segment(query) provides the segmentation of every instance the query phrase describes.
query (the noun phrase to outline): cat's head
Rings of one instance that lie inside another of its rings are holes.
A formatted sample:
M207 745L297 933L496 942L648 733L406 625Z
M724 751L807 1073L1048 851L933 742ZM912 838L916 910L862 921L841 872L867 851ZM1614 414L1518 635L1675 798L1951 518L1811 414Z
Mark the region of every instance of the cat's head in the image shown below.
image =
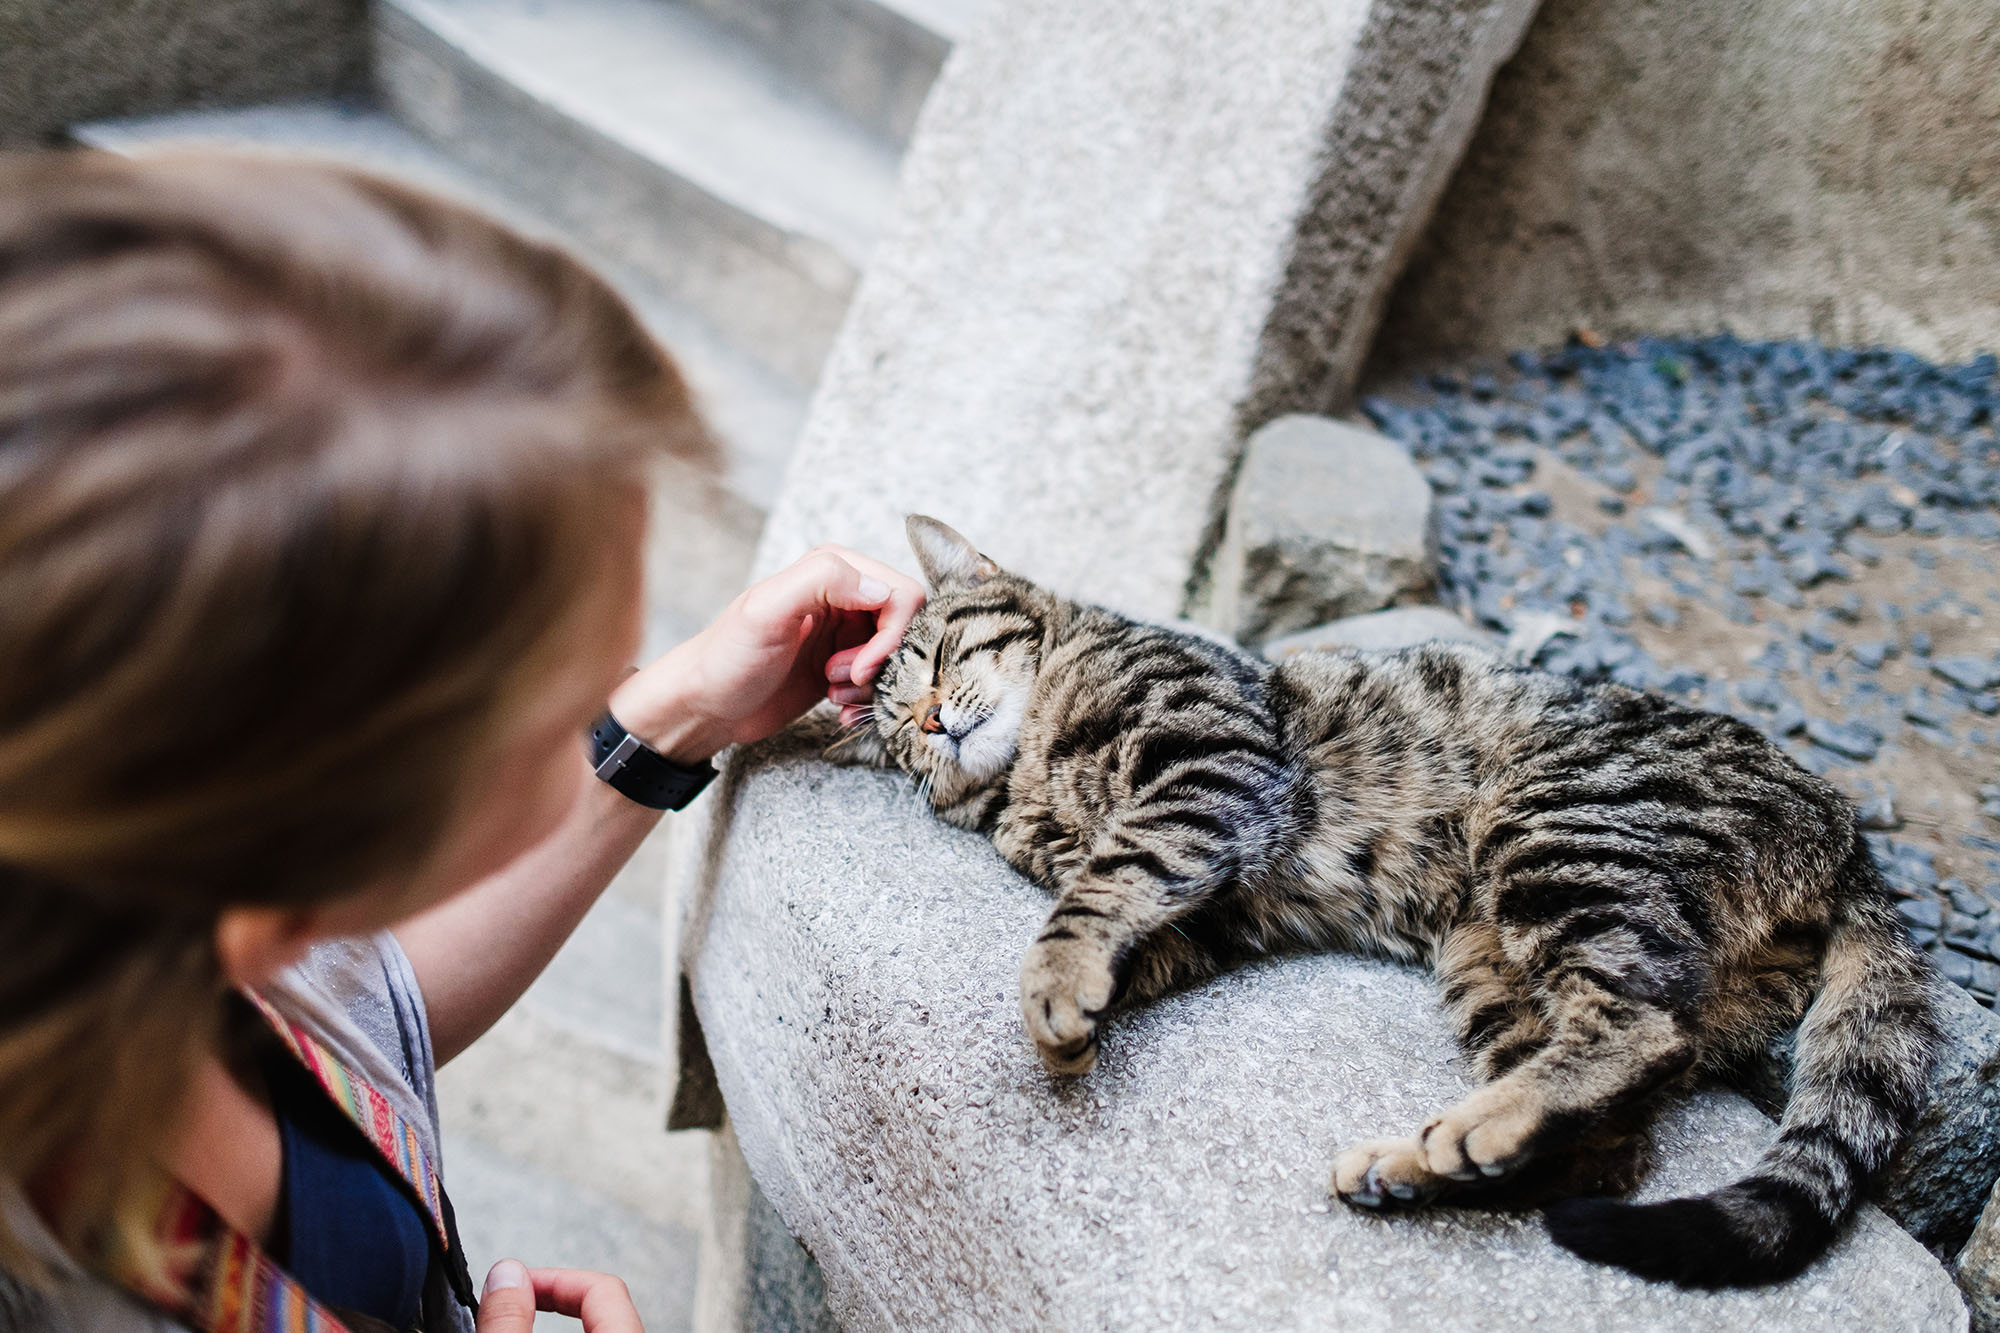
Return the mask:
M828 748L828 757L842 762L893 765L925 780L934 802L943 803L1003 780L1015 757L1019 734L1041 658L1053 598L1034 584L1003 571L952 528L927 516L911 515L906 524L907 535L930 590L928 600L875 680L873 715Z

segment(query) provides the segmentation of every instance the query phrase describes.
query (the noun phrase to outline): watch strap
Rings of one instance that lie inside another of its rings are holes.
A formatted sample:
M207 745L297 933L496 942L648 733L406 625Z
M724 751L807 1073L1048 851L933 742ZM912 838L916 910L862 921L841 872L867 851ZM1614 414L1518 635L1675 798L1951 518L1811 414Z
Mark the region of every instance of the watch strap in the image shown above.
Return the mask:
M717 770L708 762L688 766L667 759L624 728L607 709L592 725L587 735L587 754L597 777L628 798L645 807L657 810L680 810L690 803L715 778Z

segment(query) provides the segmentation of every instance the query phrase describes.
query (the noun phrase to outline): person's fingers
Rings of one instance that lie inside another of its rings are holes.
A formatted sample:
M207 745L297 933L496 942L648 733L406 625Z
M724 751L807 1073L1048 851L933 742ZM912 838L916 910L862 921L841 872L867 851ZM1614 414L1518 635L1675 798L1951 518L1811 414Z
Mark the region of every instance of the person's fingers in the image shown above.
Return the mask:
M503 1259L494 1265L486 1278L476 1317L477 1333L532 1333L537 1305L537 1296L527 1268L517 1260Z
M845 548L824 544L799 562L805 577L816 584L819 604L832 609L857 612L871 612L888 601L894 588L892 580L881 577L894 572L880 564Z
M871 610L890 597L890 587L864 577L861 572L836 553L822 547L749 589L737 605L752 634L765 641L794 646L806 637L799 627L811 616L824 624L823 615L836 609Z
M839 721L841 726L850 727L860 723L868 717L868 710L864 707L857 705L847 705L840 708Z
M912 581L908 587L893 590L886 604L878 611L876 633L856 650L849 666L850 677L857 682L870 682L897 649L912 620L925 603L923 589Z
M846 561L864 574L892 586L907 584L921 588L912 578L894 567L865 554L837 543L825 543L816 549L832 553Z
M803 645L809 636L797 629L808 616L817 616L821 632L813 636L833 650L817 665L829 681L867 685L893 652L924 600L923 586L893 568L843 547L822 546L749 590L738 605L751 633L764 640ZM860 642L839 642L854 637Z
M873 697L873 686L843 685L837 684L829 686L826 697L834 703L842 705L860 705L868 703Z
M585 1333L643 1333L643 1326L624 1282L612 1275L573 1269L534 1269L530 1275L534 1286L536 1304L543 1310L581 1320Z
M845 678L856 684L868 684L900 643L909 624L926 600L923 584L891 566L837 544L821 548L846 561L865 576L878 580L890 589L889 596L873 607L873 631L864 642L847 647L828 661L829 679L839 681L843 677L831 675L837 665L845 670Z
M826 673L831 683L868 683L853 681L853 662L872 635L874 627L871 621L858 635L851 635L848 642L839 646L826 662Z

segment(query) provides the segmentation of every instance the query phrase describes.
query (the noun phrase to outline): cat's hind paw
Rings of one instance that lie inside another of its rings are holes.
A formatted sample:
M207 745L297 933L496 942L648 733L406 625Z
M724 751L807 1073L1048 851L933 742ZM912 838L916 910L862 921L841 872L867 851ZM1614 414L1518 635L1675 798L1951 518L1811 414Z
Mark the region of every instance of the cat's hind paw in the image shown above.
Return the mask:
M1429 1171L1421 1144L1415 1139L1367 1141L1344 1150L1336 1159L1330 1189L1343 1203L1371 1211L1385 1211L1392 1208L1423 1206L1443 1192L1448 1183Z

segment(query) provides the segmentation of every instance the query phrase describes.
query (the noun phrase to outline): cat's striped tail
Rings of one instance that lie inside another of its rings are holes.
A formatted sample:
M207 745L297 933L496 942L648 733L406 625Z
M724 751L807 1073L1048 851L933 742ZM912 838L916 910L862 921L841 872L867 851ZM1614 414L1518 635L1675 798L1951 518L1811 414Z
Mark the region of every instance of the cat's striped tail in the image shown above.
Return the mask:
M1843 908L1823 960L1822 986L1799 1027L1791 1094L1776 1141L1747 1178L1707 1195L1643 1205L1593 1197L1560 1201L1545 1210L1550 1233L1559 1244L1586 1259L1615 1265L1647 1278L1701 1288L1754 1286L1793 1277L1823 1253L1855 1210L1870 1179L1889 1159L1920 1113L1940 1036L1935 976L1897 921L1864 844L1856 837L1856 854L1843 869Z

